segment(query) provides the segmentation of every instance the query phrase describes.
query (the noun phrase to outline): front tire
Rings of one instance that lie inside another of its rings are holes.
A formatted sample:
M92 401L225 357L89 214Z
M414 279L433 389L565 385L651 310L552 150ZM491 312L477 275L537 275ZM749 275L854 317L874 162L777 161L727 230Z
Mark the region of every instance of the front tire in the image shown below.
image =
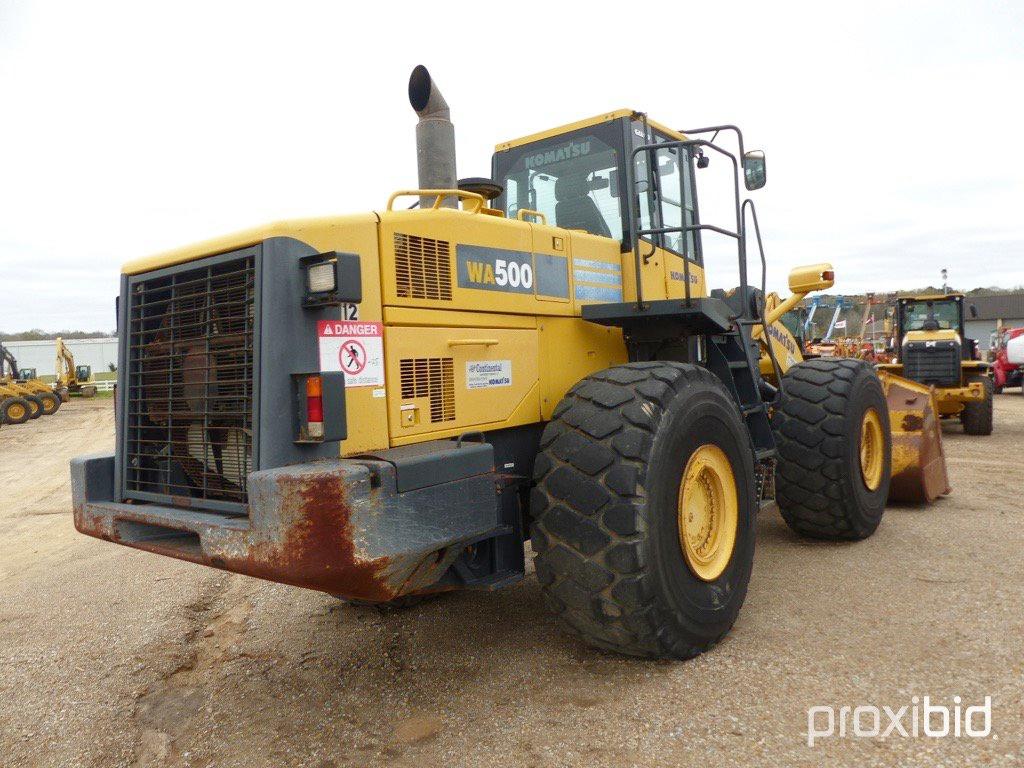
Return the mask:
M22 424L29 420L32 412L30 403L22 397L11 397L0 402L0 419L5 423L12 424Z
M537 574L548 604L570 629L592 645L640 657L687 659L709 649L730 630L744 601L753 562L757 500L749 435L733 399L716 376L700 366L673 362L646 362L613 367L582 379L563 399L543 433L535 468L536 487L531 495L532 539Z
M782 403L773 414L772 424L778 450L776 473L776 495L782 517L795 532L812 538L859 540L872 535L880 523L887 499L891 472L891 439L888 408L881 383L870 363L854 359L818 358L795 365L784 375Z
M977 374L966 377L969 384L980 380L983 384L985 395L984 400L965 403L960 418L965 434L977 436L984 436L991 435L993 428L993 380L987 376Z

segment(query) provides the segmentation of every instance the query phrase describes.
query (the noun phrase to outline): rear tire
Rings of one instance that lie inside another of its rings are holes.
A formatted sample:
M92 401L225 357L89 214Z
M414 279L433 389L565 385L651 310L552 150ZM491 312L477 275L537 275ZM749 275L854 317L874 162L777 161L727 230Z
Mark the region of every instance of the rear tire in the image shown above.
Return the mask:
M789 526L799 534L813 538L859 540L870 536L877 529L884 511L890 482L891 464L891 438L888 409L880 380L869 363L854 359L819 358L795 365L784 375L782 403L773 415L772 425L779 453L776 471L776 495L781 514ZM880 437L873 438L876 449L870 483L864 470L861 450L864 426L870 410L875 410ZM881 465L878 464L877 448L881 449Z
M19 397L13 397L3 400L0 404L0 419L9 424L19 424L24 423L31 418L31 404L23 398Z
M60 408L61 402L60 398L56 394L50 393L40 393L36 396L40 401L45 415L52 415Z
M993 430L993 380L987 376L974 374L967 377L967 383L982 381L985 393L985 400L966 403L961 413L960 418L965 434L979 436L986 436L991 434Z
M574 386L557 407L542 436L535 467L536 486L531 495L532 537L536 570L546 601L567 627L593 646L637 656L686 659L709 649L731 629L744 600L753 563L755 514L758 506L750 438L734 400L717 377L700 366L673 362L646 362L618 366L590 375ZM698 451L724 457L719 467L729 466L728 502L720 507L707 503L709 518L719 515L709 529L686 527L686 511L709 495L703 464L689 462ZM698 578L700 563L692 565L684 546L719 559ZM692 466L697 466L696 481L687 482ZM682 489L696 489L684 498Z

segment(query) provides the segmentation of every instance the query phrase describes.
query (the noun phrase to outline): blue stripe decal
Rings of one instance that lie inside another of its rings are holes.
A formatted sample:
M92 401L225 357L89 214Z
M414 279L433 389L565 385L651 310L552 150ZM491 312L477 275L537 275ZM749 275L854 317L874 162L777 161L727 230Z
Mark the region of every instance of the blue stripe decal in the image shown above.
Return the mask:
M621 275L591 272L578 269L574 269L574 277L577 282L583 282L596 283L608 285L613 285L621 288L622 282Z
M575 290L575 296L576 300L609 302L610 303L618 303L622 301L622 290L595 286L581 285L576 285Z
M621 265L616 263L597 261L577 258L573 260L574 267L579 268L590 269L607 270L617 272L621 272Z

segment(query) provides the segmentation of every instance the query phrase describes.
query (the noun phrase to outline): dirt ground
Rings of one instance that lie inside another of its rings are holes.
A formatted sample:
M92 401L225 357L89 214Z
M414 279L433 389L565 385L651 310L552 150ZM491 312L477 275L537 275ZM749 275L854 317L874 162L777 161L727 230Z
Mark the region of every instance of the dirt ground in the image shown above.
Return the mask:
M996 398L996 432L991 438L969 438L953 423L943 429L954 494L930 508L891 507L873 539L850 545L805 542L791 534L777 515L762 517L751 589L734 631L715 650L687 663L644 662L596 652L560 632L545 610L534 575L504 592L453 594L396 614L348 606L326 595L270 584L123 548L76 534L70 512L68 461L74 455L110 450L113 439L111 400L72 401L53 417L0 431L0 764L4 766L328 766L795 765L1018 765L1024 763L1024 513L1022 509L1024 396L1014 389ZM807 710L814 705L900 707L925 694L947 706L958 695L966 706L992 696L993 730L990 738L827 738L807 747Z

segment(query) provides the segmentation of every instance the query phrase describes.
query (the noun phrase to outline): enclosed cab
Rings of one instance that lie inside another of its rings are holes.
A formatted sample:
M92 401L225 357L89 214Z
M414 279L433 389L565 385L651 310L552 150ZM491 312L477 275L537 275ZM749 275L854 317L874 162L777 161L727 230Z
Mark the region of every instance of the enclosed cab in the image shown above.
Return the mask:
M938 410L943 418L959 417L967 434L990 434L992 429L992 404L993 384L989 364L978 359L975 340L965 337L964 295L955 293L898 298L895 309L895 345L898 360L878 366L912 380L935 387Z

